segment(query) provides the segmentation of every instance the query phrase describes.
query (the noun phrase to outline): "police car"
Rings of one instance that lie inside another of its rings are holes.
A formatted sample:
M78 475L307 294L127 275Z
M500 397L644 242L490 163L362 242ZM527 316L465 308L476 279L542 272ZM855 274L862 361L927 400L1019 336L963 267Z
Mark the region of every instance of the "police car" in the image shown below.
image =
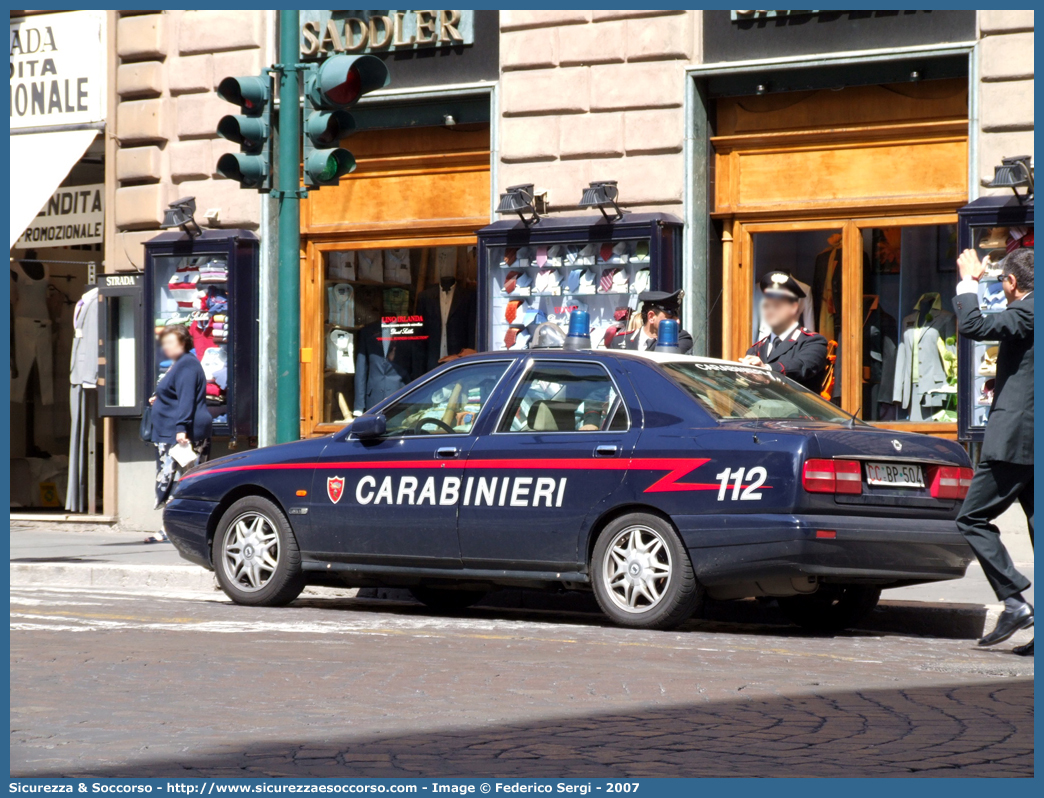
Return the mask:
M213 570L230 599L245 605L286 605L309 584L409 587L419 600L435 609L460 609L500 586L592 590L606 615L624 626L664 629L685 622L706 598L774 597L791 620L810 629L835 630L852 625L875 606L882 588L961 578L972 554L953 522L973 474L965 451L953 441L865 426L815 394L764 368L668 353L613 350L569 351L560 349L486 353L457 359L402 389L336 434L222 457L186 473L164 512L165 529L183 557Z

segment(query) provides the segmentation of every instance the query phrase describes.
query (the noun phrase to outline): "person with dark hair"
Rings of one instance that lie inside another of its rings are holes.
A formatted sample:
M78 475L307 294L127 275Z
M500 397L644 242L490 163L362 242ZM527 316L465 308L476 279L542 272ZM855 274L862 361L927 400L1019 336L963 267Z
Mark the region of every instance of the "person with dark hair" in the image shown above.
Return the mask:
M151 440L156 448L157 475L155 489L157 510L164 506L181 474L189 467L206 461L209 457L212 429L212 418L205 404L207 380L202 366L193 353L193 338L183 324L166 325L159 335L159 344L167 365L158 382L155 393L150 399L152 429ZM171 451L174 447L188 443L197 455L195 460L182 465L176 460ZM146 542L160 542L168 540L162 528L157 534L147 539Z
M1000 312L983 314L980 309L977 285L985 269L974 250L965 250L957 259L961 278L954 301L960 334L975 341L999 341L993 398L982 445L980 460L957 520L957 526L974 551L998 599L1005 604L993 630L978 642L982 646L996 645L1034 623L1033 608L1022 595L1031 582L1016 569L993 521L1018 500L1027 516L1031 544L1033 539L1034 352L1033 250L1020 247L1007 255L1001 263L1002 287L1008 306ZM1033 641L1014 650L1018 654L1033 655Z
M660 321L668 319L679 320L682 293L680 290L675 292L653 291L642 292L638 297L641 304L641 325L632 331L619 333L611 341L609 348L626 350L653 351L656 345ZM681 354L690 354L693 346L693 340L690 333L683 329L679 329L678 346Z

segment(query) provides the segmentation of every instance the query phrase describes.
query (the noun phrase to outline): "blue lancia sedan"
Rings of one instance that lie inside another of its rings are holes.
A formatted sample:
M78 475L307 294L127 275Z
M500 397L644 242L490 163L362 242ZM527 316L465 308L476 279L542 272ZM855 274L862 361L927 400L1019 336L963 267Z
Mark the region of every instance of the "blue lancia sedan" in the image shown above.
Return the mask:
M185 558L214 570L226 594L240 605L286 605L308 584L408 587L421 602L443 610L462 609L499 586L591 590L607 616L620 625L662 629L678 625L697 611L704 598L776 597L787 617L808 629L837 630L854 624L875 606L882 588L961 578L972 555L953 522L972 475L967 453L952 441L866 426L815 394L768 370L724 361L656 352L533 350L482 354L458 359L415 381L333 435L222 457L186 473L164 513L165 530Z

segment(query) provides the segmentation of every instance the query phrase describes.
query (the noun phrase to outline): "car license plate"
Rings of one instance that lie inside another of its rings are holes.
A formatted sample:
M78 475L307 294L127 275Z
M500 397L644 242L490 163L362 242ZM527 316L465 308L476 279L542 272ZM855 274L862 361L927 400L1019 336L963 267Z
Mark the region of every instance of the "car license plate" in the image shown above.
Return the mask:
M869 462L865 464L868 483L873 486L924 488L923 472L920 465L893 463L877 463Z

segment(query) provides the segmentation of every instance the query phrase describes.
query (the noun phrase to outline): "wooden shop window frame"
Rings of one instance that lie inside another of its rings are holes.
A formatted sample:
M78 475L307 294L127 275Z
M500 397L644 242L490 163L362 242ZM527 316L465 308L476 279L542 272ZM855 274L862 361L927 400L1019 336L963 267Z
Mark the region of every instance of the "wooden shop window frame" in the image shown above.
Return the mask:
M313 236L303 239L301 267L301 345L302 351L301 374L301 438L333 434L345 425L324 422L322 402L324 386L325 352L325 285L324 254L331 251L368 249L410 248L477 245L476 228L469 222L443 226L436 235L428 231L420 231L401 226L389 231L389 237L374 237L374 231L360 232L356 236L342 235Z
M726 224L723 245L723 357L732 361L742 357L751 343L749 339L753 318L754 277L753 270L753 235L760 233L818 231L841 232L843 252L842 309L842 340L837 342L844 351L862 352L863 281L862 235L864 229L880 227L908 227L957 223L957 212L889 216L872 216L753 222L734 219ZM862 399L862 363L853 358L842 358L841 383L841 408L850 413L860 412ZM868 422L874 426L901 431L924 433L955 440L957 436L957 423L917 422Z

